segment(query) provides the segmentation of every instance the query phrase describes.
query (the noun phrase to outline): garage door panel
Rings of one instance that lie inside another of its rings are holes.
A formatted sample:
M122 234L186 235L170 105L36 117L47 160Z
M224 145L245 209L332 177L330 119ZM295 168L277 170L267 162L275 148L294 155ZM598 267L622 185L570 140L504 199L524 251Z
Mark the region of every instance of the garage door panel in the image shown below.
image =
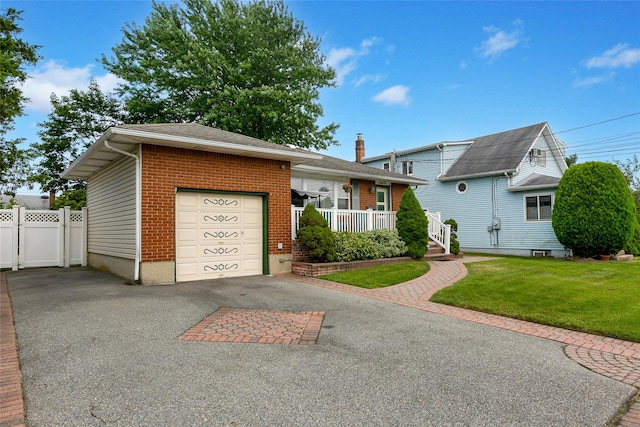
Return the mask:
M240 213L231 213L233 212L221 213L217 212L205 213L204 212L200 214L199 223L201 225L208 226L215 225L220 226L237 225L241 223Z
M222 229L220 227L214 228L210 228L200 228L200 242L204 244L209 244L212 242L229 242L240 241L242 238L242 229L237 227L236 228Z
M224 195L201 193L184 193L178 192L176 196L176 280L183 281L262 274L264 250L263 234L262 197L246 195Z
M200 209L217 211L226 210L231 210L236 211L241 207L242 196L234 195L199 195L199 205Z

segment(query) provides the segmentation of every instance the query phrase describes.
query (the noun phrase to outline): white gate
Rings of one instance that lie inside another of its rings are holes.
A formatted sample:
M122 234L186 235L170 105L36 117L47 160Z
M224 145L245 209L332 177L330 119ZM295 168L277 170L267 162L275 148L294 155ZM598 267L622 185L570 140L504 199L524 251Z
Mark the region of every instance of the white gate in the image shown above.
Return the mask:
M10 268L14 270L32 267L45 267L49 266L68 267L72 265L86 265L86 237L87 211L85 207L80 211L71 211L69 207L57 211L47 210L33 210L15 207L10 210L0 210L0 268Z

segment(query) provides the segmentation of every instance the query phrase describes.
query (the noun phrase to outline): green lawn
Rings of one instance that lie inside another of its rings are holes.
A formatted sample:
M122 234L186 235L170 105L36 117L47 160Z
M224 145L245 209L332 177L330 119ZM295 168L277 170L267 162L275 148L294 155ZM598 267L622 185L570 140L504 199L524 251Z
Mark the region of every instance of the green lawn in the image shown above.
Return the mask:
M470 274L456 284L438 291L431 299L432 301L544 324L623 339L640 343L640 260L630 262L576 261L542 258L526 258L510 257L488 261L466 264Z
M400 263L378 266L364 269L345 272L334 273L320 276L318 278L346 284L369 289L372 289L389 286L408 281L426 274L429 270L429 264L423 261L412 261Z

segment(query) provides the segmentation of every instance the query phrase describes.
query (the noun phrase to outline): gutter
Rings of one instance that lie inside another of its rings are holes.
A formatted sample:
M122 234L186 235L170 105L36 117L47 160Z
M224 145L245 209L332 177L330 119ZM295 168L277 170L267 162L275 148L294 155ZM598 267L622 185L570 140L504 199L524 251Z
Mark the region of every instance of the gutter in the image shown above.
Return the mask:
M134 281L139 282L141 257L141 161L140 146L138 143L138 156L129 152L118 149L109 145L108 139L105 139L104 143L104 147L115 152L135 159L136 163L135 191L136 205L135 232L135 249L134 272Z

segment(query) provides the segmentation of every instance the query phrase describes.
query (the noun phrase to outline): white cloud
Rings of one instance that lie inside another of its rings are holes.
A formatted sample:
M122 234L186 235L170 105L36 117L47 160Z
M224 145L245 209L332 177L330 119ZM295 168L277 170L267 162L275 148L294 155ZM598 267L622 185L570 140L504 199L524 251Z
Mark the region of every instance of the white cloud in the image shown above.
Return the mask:
M370 52L370 48L381 41L381 39L376 37L372 37L361 42L358 49L348 48L350 47L343 48L331 49L327 57L326 64L332 67L336 72L336 83L339 87L344 83L345 77L354 71L357 67L358 59L369 54Z
M397 85L384 90L377 94L373 99L374 101L389 105L402 105L406 106L410 103L410 98L408 97L409 87L401 85Z
M615 73L613 71L607 75L597 76L594 77L578 78L574 81L574 87L588 87L605 82L610 81L615 77Z
M523 41L522 21L517 20L512 23L512 27L511 31L506 31L492 26L484 27L483 31L491 35L489 38L483 41L479 51L482 56L491 60L495 59L502 55L505 52L515 47Z
M364 75L354 81L354 85L357 87L365 83L370 82L377 82L381 81L384 77L384 75L380 74L377 74L373 75Z
M48 114L51 110L50 97L53 92L58 96L68 95L69 91L73 89L86 90L89 84L90 79L94 77L103 91L112 91L116 86L119 81L117 77L111 74L107 74L103 76L93 76L91 72L93 65L87 65L81 68L67 68L64 65L53 60L49 60L35 70L28 73L31 77L23 84L23 93L31 101L25 105L26 111L34 113L41 113Z
M606 51L602 54L598 56L592 57L585 61L586 68L613 68L624 67L628 68L640 62L640 48L632 48L627 44L619 44Z

